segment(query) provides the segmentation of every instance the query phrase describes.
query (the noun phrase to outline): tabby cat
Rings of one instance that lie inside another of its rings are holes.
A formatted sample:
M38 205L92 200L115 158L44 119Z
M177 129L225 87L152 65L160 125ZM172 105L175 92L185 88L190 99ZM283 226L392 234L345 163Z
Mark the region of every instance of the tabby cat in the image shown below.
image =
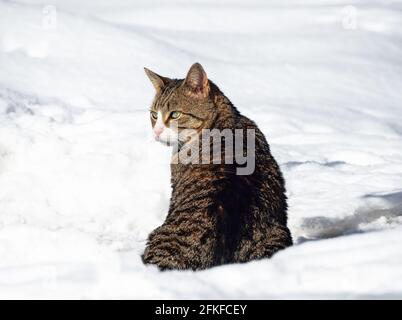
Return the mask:
M255 139L254 170L251 174L238 174L236 169L241 165L235 160L218 163L171 162L171 177L172 193L169 210L165 222L150 234L142 258L144 263L157 265L161 270L170 269L187 269L198 270L229 263L241 263L256 259L270 257L279 250L292 245L292 239L287 224L287 206L284 182L280 169L270 152L269 146L264 136L255 123L239 113L229 100L207 76L200 63L195 63L190 69L185 79L178 80L160 76L145 68L146 73L157 91L150 111L150 115L155 139L165 144L173 145L173 158L178 156L181 152L188 152L185 147L194 140L187 137L180 137L180 132L190 129L199 134L205 129L253 130ZM172 136L179 137L175 141Z

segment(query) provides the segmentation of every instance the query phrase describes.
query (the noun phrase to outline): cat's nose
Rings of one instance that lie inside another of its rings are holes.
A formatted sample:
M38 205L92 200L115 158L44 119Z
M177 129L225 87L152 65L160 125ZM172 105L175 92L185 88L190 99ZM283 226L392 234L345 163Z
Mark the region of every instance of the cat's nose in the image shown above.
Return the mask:
M160 136L164 129L163 127L155 127L153 131L154 131L155 136L158 137Z

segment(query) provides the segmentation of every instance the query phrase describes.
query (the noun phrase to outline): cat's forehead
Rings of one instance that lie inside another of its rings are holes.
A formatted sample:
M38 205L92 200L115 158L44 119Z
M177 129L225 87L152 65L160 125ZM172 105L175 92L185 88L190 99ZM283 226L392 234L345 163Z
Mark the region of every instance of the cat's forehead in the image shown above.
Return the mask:
M180 104L181 100L183 100L184 99L181 88L181 83L182 85L183 80L175 80L177 79L173 80L165 86L161 92L156 95L153 104L154 109L158 110L162 110L169 107L170 102L174 102L176 104Z

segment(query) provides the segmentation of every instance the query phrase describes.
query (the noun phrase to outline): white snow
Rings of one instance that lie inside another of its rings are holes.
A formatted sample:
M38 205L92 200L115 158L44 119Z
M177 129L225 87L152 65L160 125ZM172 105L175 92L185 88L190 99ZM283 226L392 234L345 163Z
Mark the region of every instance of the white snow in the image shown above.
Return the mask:
M0 298L340 298L402 298L402 1L319 0L293 1L236 0L214 1L135 1L21 0L0 2ZM143 71L144 66L166 76L183 78L191 63L201 62L208 74L222 89L242 113L255 120L267 137L286 178L289 201L289 222L296 244L270 259L239 265L228 265L201 272L159 272L155 267L142 265L140 258L148 232L163 222L169 203L169 149L152 140L148 111L154 92Z

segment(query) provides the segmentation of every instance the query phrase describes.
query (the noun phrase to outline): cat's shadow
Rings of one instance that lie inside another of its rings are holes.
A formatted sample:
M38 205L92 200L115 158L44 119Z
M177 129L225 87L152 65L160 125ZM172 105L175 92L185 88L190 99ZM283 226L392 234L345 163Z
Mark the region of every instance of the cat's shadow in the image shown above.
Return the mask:
M301 235L294 240L298 244L308 241L314 241L331 238L377 230L402 224L402 190L390 193L377 193L367 194L362 197L366 199L375 198L384 200L388 205L386 209L375 207L364 207L357 210L351 215L340 218L335 218L322 216L310 217L302 219L298 227ZM368 225L379 220L378 226L374 225L366 227Z

